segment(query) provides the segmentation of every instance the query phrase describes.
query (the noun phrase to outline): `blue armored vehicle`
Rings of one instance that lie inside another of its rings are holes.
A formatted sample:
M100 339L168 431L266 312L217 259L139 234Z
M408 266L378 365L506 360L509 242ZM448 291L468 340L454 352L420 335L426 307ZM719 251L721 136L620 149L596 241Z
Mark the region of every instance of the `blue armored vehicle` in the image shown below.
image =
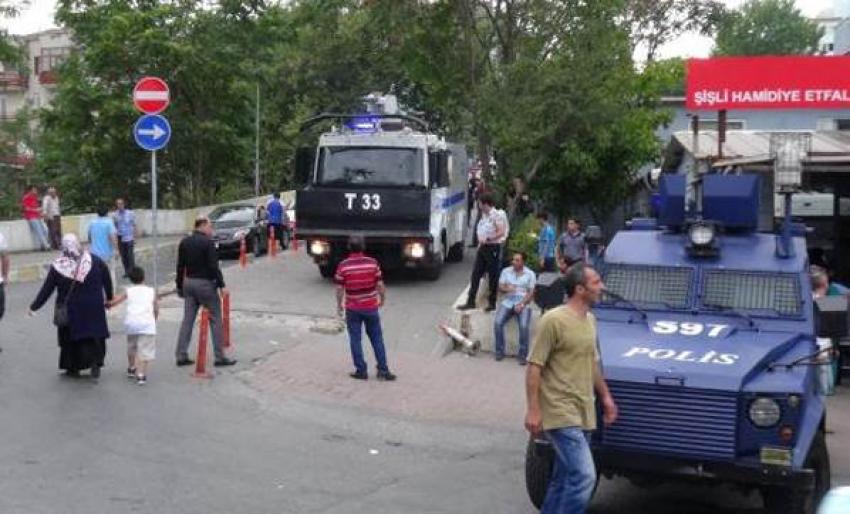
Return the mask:
M761 491L768 512L812 513L830 485L830 466L825 437L826 410L818 376L825 358L819 350L816 323L818 315L809 281L804 228L792 225L789 216L779 234L757 232L759 176L705 175L699 183L693 201L685 201L685 177L673 175L662 178L662 205L658 219L635 220L612 239L599 266L609 295L595 310L598 323L598 343L605 376L620 413L617 422L594 432L591 444L599 476L622 476L643 487L672 480L729 483ZM541 439L531 439L527 452L526 473L528 493L538 509L544 500L552 463L551 448Z

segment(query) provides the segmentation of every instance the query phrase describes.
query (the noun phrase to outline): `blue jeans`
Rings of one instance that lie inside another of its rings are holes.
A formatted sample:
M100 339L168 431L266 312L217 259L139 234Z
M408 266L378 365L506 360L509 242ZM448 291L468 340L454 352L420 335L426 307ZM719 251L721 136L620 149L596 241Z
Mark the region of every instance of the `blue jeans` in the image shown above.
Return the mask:
M27 220L31 232L34 237L36 244L38 244L41 250L49 249L50 247L47 237L46 227L41 219L30 219Z
M555 451L555 460L554 469L540 514L584 514L592 496L596 480L596 471L589 445L589 433L577 427L568 427L545 431Z
M389 372L386 356L378 310L363 311L346 309L346 323L349 336L351 352L354 365L357 372L367 373L367 364L364 358L362 347L362 325L365 325L366 332L370 340L377 363L378 372Z
M515 316L517 319L519 327L519 348L517 357L521 360L525 360L527 356L529 343L529 335L531 319L531 309L528 305L518 314L512 309L500 304L494 318L495 348L496 355L502 356L505 352L505 344L504 327L511 318Z

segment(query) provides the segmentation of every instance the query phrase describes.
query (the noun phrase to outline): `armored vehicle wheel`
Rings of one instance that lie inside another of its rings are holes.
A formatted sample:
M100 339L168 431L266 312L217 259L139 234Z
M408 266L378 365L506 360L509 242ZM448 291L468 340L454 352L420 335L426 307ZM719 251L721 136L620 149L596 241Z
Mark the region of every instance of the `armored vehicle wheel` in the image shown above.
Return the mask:
M538 510L542 507L553 468L554 462L554 453L553 449L549 443L530 438L527 446L525 466L525 470L526 486L530 501Z
M325 265L320 265L319 268L320 273L323 278L330 278L333 276L335 269L329 264Z
M820 501L829 490L831 486L830 462L823 432L819 432L813 441L805 463L805 467L814 471L815 477L815 490L808 492L797 491L784 487L777 487L765 488L762 492L765 509L770 514L814 514Z
M464 245L463 241L461 241L452 246L449 250L447 256L447 262L461 262L464 257Z

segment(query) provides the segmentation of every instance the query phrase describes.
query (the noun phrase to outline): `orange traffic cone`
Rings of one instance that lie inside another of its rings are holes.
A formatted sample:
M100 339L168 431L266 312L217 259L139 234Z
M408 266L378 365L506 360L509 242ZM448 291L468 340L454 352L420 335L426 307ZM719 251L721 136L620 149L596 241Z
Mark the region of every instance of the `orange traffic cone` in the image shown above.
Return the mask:
M223 343L223 347L229 349L231 346L231 328L230 305L230 293L228 292L222 296L221 302L222 304L222 324L224 336Z
M207 372L206 368L207 362L207 348L209 333L210 322L209 319L209 313L206 309L202 309L201 313L198 343L198 348L195 371L194 370L193 376L199 378L211 378L211 374Z
M275 238L275 232L274 227L269 227L269 237L268 241L269 249L268 247L270 258L276 258L277 254L277 242Z
M247 265L247 250L246 241L244 237L240 242L240 246L239 261L240 267L245 268Z
M299 245L297 235L296 223L293 220L292 225L292 242L291 240L293 252L297 253Z

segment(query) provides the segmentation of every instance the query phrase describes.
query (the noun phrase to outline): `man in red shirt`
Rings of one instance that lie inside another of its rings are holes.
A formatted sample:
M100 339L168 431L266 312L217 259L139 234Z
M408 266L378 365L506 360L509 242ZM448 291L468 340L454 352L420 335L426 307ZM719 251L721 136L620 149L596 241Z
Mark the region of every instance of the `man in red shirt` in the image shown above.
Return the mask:
M362 236L354 235L349 238L348 245L350 255L338 265L335 274L337 306L340 315L345 315L352 357L356 371L349 374L353 379L368 380L367 364L364 358L361 341L363 324L370 340L377 362L377 376L379 380L392 381L397 377L390 372L387 363L379 314L379 308L384 304L385 290L381 270L376 260L363 254L366 245Z
M43 216L41 208L41 202L38 196L38 188L31 184L22 198L21 203L23 216L27 221L36 243L40 246L41 251L45 251L50 249L50 245L47 239L47 235L46 228L42 220Z

